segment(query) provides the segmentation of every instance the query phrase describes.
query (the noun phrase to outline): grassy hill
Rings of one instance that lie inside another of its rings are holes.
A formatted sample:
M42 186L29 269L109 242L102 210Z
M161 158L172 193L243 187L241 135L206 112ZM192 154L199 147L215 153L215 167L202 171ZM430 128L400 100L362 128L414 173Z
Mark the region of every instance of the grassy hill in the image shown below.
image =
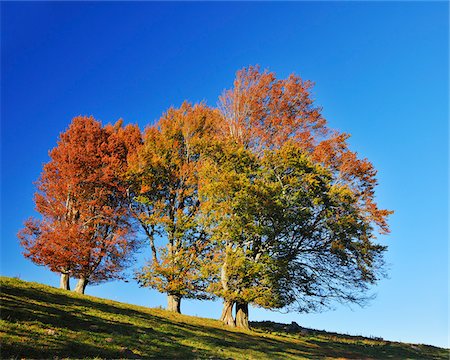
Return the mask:
M156 358L160 359L175 358L185 359L196 358L231 359L295 359L308 358L321 359L325 358L334 359L338 358L361 359L373 358L386 359L449 359L449 350L425 345L416 345L297 329L291 327L284 330L283 325L268 322L252 323L253 331L240 331L227 328L218 321L209 319L173 314L160 309L152 309L69 292L42 285L4 277L0 277L1 293L1 358Z

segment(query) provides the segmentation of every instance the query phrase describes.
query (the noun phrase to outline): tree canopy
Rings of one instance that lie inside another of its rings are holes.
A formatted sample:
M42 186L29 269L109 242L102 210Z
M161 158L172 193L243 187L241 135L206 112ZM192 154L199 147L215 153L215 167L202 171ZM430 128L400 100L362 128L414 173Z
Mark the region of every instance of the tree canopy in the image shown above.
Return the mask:
M356 153L350 151L346 142L348 135L329 129L319 107L315 106L310 94L311 84L292 74L285 80L277 80L274 74L251 67L238 72L233 88L224 92L220 99L222 122L222 148L212 160L211 168L204 172L204 190L205 209L217 251L221 252L216 281L209 287L213 293L225 299L222 319L228 324L233 325L229 309L235 301L242 312L237 311L238 326L248 327L248 303L269 308L289 308L301 311L315 310L328 305L334 300L363 303L367 285L375 282L382 274L382 257L385 247L374 244L375 232L388 233L386 218L391 211L379 209L374 201L375 171L368 159L359 159Z
M169 309L180 312L180 298L205 298L205 285L199 267L199 259L208 244L206 235L198 223L199 206L198 189L198 173L202 159L217 131L217 112L201 104L193 106L185 102L179 109L171 108L156 125L146 129L144 140L133 175L137 182L135 202L133 212L147 235L151 250L151 261L136 275L141 285L151 287L168 294ZM155 236L163 236L167 241L163 246L155 247Z
M83 293L86 284L121 278L139 244L137 235L139 227L148 242L150 260L134 274L139 284L168 294L168 310L180 312L181 298L207 299L220 297L224 302L221 320L231 326L248 327L249 304L266 308L305 312L329 308L337 301L362 304L371 297L366 291L383 276L383 257L386 247L376 243L376 235L389 233L387 218L393 212L379 208L375 200L376 171L371 163L349 148L347 134L330 129L311 93L313 84L294 75L279 80L274 73L249 66L237 72L233 87L221 93L217 108L185 102L178 108L171 107L156 124L147 127L143 133L134 125L123 126L122 122L105 126L91 117L76 117L53 150L37 184L36 208L43 218L28 220L19 234L27 258L62 274L62 286L68 289L68 275L81 279L76 289Z
M122 127L120 122L104 127L92 117L75 117L66 132L62 133L57 146L49 153L51 161L44 165L43 171L37 183L37 191L35 195L36 210L42 215L42 219L29 219L19 234L26 256L39 265L48 266L50 270L72 276L80 279L78 291L83 292L87 283L97 283L116 278L122 278L122 272L127 265L133 252L137 245L128 216L126 185L122 177L127 168L127 156L133 152L133 147L139 140L139 130L134 126Z

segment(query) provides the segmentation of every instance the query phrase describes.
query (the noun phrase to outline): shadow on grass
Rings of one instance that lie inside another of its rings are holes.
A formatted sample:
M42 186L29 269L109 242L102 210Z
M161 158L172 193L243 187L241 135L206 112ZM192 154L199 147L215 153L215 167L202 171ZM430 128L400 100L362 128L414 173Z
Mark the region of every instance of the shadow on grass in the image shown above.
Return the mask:
M186 323L182 317L166 317L128 308L124 305L98 302L86 297L69 296L61 291L44 291L29 284L19 286L5 280L2 284L1 318L6 322L6 332L10 340L2 341L1 358L20 358L24 357L41 358L84 358L144 358L173 359L206 358L223 359L230 358L230 353L240 357L277 359L286 358L347 358L351 359L370 358L392 359L421 358L419 352L405 347L385 345L369 346L363 343L351 343L328 339L323 341L315 337L290 336L266 338L262 333L236 332L204 324L196 324ZM425 357L438 359L446 357Z
M1 289L2 294L1 311L1 318L10 324L6 331L15 341L2 343L1 358L19 358L23 357L44 358L67 357L75 358L86 357L117 358L173 358L179 356L186 358L198 357L191 351L195 349L176 342L172 334L157 330L160 326L157 319L148 314L133 310L96 302L89 299L76 298L56 293L50 293L33 288L20 288L3 283ZM95 316L86 313L85 311L95 309ZM124 321L114 320L116 318L124 319ZM133 324L134 320L140 325Z

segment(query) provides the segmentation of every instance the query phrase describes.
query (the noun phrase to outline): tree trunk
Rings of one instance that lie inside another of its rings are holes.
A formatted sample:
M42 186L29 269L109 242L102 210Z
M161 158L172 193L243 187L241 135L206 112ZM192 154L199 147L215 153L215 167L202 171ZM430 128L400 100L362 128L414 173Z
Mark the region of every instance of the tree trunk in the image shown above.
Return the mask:
M181 313L180 308L181 297L178 295L168 294L168 305L167 310L172 312Z
M224 299L223 309L222 314L220 320L225 324L232 327L236 326L235 320L234 320L232 311L235 302ZM227 242L226 247L225 258L221 268L221 284L224 291L228 291L228 283L229 279L228 272L228 252L231 251L231 246Z
M87 286L88 282L88 280L84 278L80 278L77 283L75 288L74 291L81 294L84 294L86 286Z
M240 328L249 329L248 307L248 303L244 302L237 302L236 305L236 326Z
M220 319L224 324L233 327L237 326L236 325L233 316L232 309L233 311L234 302L232 301L224 300L222 314Z
M69 273L67 272L61 272L60 285L60 289L69 290L70 290L70 280Z

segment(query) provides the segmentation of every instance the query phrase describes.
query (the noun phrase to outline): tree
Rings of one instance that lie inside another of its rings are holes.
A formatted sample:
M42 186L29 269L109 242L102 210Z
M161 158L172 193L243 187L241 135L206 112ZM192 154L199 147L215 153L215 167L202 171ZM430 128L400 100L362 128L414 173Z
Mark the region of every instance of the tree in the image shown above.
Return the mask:
M24 255L35 263L49 267L51 271L62 273L61 285L68 290L69 274L79 279L75 290L83 294L87 283L95 284L112 279L121 278L124 269L128 264L131 256L137 245L129 220L127 189L123 177L127 169L127 158L132 152L134 145L140 138L140 131L135 125L123 128L120 120L115 126L111 125L104 127L92 117L75 117L67 131L61 134L58 144L50 153L50 162L45 165L37 185L38 190L35 196L36 209L42 216L42 220L29 219L18 235L25 250Z
M198 192L198 172L203 154L207 149L216 131L217 112L202 104L193 106L185 102L179 109L170 108L156 125L146 129L144 143L131 175L136 184L133 213L146 234L150 244L151 260L136 276L141 285L153 288L168 295L168 311L180 312L181 298L205 298L205 280L200 272L199 261L208 244L206 234L198 224L199 203ZM157 237L164 237L167 241L163 246L157 247L155 241Z
M388 233L387 217L393 212L385 209L379 209L375 201L376 171L368 159L359 159L356 153L349 149L347 142L350 135L330 129L321 113L322 109L314 104L311 94L313 83L309 81L303 81L299 76L292 74L286 79L277 79L274 73L263 71L257 66L251 66L237 71L233 88L223 92L219 99L219 107L222 117L222 137L228 137L257 154L262 154L265 149L278 148L289 140L294 141L302 149L311 155L313 160L325 166L334 172L334 177L339 178L339 182L348 184L358 197L361 209L365 211L368 217L382 234Z
M205 197L219 203L210 207L229 210L211 212L215 217L211 230L223 245L217 247L223 255L214 257L222 261L221 289L214 292L225 298L223 320L232 325L230 317L233 302L237 302L237 324L248 327L248 302L271 308L286 307L299 302L298 310L311 310L330 303L330 299L359 302L364 298L356 295L366 289L366 284L375 282L380 272L384 248L373 242L375 232L388 233L387 218L391 211L379 209L374 200L376 173L368 159L358 159L356 154L348 149L346 141L349 136L329 129L319 107L315 106L310 94L311 84L292 74L285 80L277 80L273 73L262 72L255 66L238 72L232 89L224 92L220 99L220 107L223 123L221 136L224 142L234 142L240 152L251 152L256 160L252 166L236 167L240 162L215 161L216 171L210 171L212 187L205 186ZM223 268L229 270L230 251L240 254L244 268L248 269L248 263L265 261L265 266L253 266L258 269L250 279L244 279L246 273L241 270L224 277ZM303 175L307 168L322 185L321 193L304 193L309 180ZM223 295L229 293L229 284L225 286L223 280L235 277L241 286L232 290L233 294L243 294L233 300ZM270 296L258 296L256 284L264 284L271 291L261 292ZM308 159L296 164L295 157ZM283 176L276 169L277 165L285 172ZM276 299L274 303L266 302L265 298ZM279 269L267 273L262 269ZM286 162L279 163L281 159L291 159ZM298 188L290 188L292 181ZM343 263L338 263L338 253ZM253 158L247 154L244 158Z
M267 155L264 160L269 171L265 173L269 183L277 183L275 192L279 206L277 216L273 217L277 231L274 244L273 255L279 265L276 269L277 289L284 299L283 306L300 311L309 311L327 307L334 301L358 303L363 304L367 298L365 291L383 275L383 254L387 247L374 243L373 224L359 204L358 194L355 194L350 185L335 180L333 171L315 162L296 143L289 143Z
M244 149L237 150L230 156L223 156L204 169L204 179L199 193L205 198L202 202L204 212L216 253L215 261L206 264L209 273L213 275L208 290L224 299L223 321L230 326L248 327L248 303L274 310L280 308L310 311L329 306L334 300L362 303L366 298L363 292L382 275L382 257L385 247L373 243L372 228L358 207L357 199L347 186L335 183L331 171L316 163L296 143L288 142L279 149L265 151L264 156L258 157ZM231 308L236 304L236 321L232 317Z
M205 273L209 274L209 282L208 291L215 295L224 299L224 308L220 319L226 324L232 326L248 327L241 313L247 311L247 303L258 301L272 307L278 307L272 279L274 262L269 253L262 251L263 245L261 241L266 241L265 233L269 228L264 215L271 215L274 210L268 201L269 189L261 180L263 169L259 158L250 151L236 144L228 143L214 153L202 168L201 181L199 191L201 198L203 221L210 234L211 252L203 264ZM233 318L232 310L235 303L237 307L236 323Z

